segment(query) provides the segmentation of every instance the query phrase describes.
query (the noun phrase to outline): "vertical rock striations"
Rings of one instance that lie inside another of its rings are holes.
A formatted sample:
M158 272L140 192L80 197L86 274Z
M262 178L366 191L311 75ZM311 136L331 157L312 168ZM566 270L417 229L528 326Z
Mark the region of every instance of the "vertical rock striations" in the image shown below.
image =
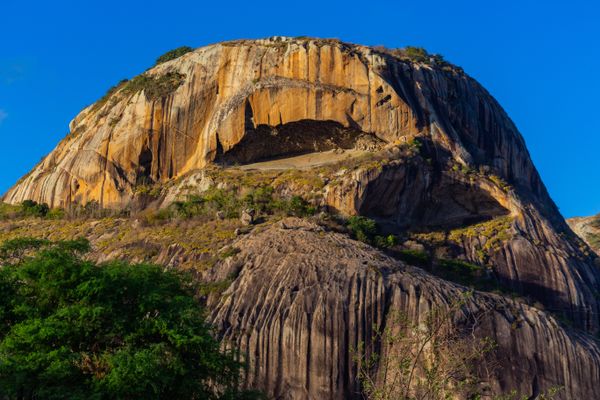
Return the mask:
M276 398L289 399L338 399L361 398L352 351L362 343L370 343L374 330L390 324L391 310L405 312L414 321L420 321L431 308L447 307L467 289L443 281L392 259L361 243L350 240L339 234L325 232L316 225L288 219L260 233L250 235L235 244L241 251L236 257L215 266L213 279L222 279L226 276L237 276L227 291L212 301L212 319L222 336L239 346L245 359L249 362L248 384L264 389ZM546 313L499 296L477 293L464 305L468 313L481 315L476 335L491 338L499 345L496 351L498 366L488 381L494 393L509 393L512 389L523 395L532 396L551 387L562 386L561 399L594 398L596 392L595 383L600 377L600 348L594 339L565 331Z

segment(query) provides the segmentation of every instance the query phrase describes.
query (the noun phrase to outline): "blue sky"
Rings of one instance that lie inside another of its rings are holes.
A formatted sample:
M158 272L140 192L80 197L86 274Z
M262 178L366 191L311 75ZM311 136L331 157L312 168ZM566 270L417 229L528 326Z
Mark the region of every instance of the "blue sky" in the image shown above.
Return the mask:
M600 91L600 3L593 1L449 1L276 1L253 2L219 1L215 2L187 1L48 1L2 0L0 9L0 192L4 192L54 147L68 131L68 122L84 107L102 96L108 88L123 78L141 73L166 51L182 45L196 47L228 39L265 37L275 35L333 37L356 43L394 47L415 45L443 55L482 83L502 104L524 135L531 154L552 196L565 217L600 213L600 171L598 160L600 149L599 95Z

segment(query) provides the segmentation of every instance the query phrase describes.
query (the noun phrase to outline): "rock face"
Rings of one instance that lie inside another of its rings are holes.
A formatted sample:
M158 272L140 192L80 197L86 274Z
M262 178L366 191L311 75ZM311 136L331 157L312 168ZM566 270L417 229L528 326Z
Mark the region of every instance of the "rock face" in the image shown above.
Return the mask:
M441 151L449 152L461 162L490 164L502 179L527 187L537 196L546 201L546 193L530 160L523 141L513 124L498 105L481 86L464 74L450 68L444 69L401 60L389 54L367 47L326 40L280 38L276 39L222 43L202 48L150 69L144 76L150 78L122 84L97 103L83 110L71 123L71 132L51 154L5 195L5 201L13 203L29 199L55 206L96 201L103 206L121 205L131 199L135 186L141 181L164 182L200 168L250 142L268 144L268 148L238 156L241 161L296 152L346 147L363 132L390 143L418 135L432 137ZM291 148L284 142L297 131L312 140L298 140ZM179 76L181 81L165 90L156 81Z
M342 235L324 231L320 226L289 218L262 232L245 237L235 244L241 253L215 267L213 279L218 280L233 275L237 277L227 291L212 304L212 319L224 337L236 343L250 364L249 384L264 389L277 399L341 399L362 398L356 377L356 366L348 354L362 342L370 343L374 327L380 328L390 323L390 310L405 312L416 322L433 308L446 306L467 289L446 282L398 262L364 244L349 239ZM595 340L563 330L550 315L539 310L498 296L478 293L464 306L470 313L481 315L476 334L481 337L491 337L497 344L498 367L488 382L496 393L508 393L513 390L530 398L551 387L560 386L565 387L557 398L566 399L596 398L596 381L600 378L600 348Z
M507 374L494 382L498 389L516 388L531 395L543 384L558 383L567 387L568 398L591 398L593 393L590 383L598 380L598 349L585 335L600 331L600 271L595 254L571 231L547 193L516 127L486 90L456 67L441 62L413 62L391 51L328 40L273 38L262 40L228 42L201 48L158 66L110 91L102 100L84 110L70 123L71 132L46 158L3 196L5 202L16 203L29 199L59 207L96 202L103 207L121 208L137 200L140 185L169 186L155 203L165 205L177 199L179 187L193 187L200 191L229 184L221 178L236 165L250 167L262 161L332 150L332 155L368 153L352 168L342 162L338 169L311 168L321 184L311 194L314 205L344 214L368 216L394 234L411 234L415 246L441 252L487 268L500 284L570 321L582 334L567 332L545 314L523 305L523 329L509 332L511 321L507 312L493 310L486 329L502 346ZM270 233L293 232L279 244L261 234L242 240L242 272L228 293L229 297L216 301L214 317L226 337L239 341L253 363L250 380L280 397L289 392L291 398L342 398L353 394L354 376L347 359L347 349L365 335L364 325L385 321L385 311L391 304L415 313L427 304L446 302L459 288L400 265L354 243L317 263L319 252L330 253L319 245L320 236L309 229L281 230ZM497 296L479 294L471 306L477 309L493 303L508 308L509 302ZM281 190L286 196L305 195L304 185L288 185ZM372 279L363 262L374 262L386 273ZM336 235L326 237L334 248L341 242ZM217 276L231 266L221 264ZM222 173L209 176L214 168ZM524 366L519 374L514 365Z
M596 253L600 254L600 216L591 217L581 217L571 218L567 220L568 223L575 233L577 233Z

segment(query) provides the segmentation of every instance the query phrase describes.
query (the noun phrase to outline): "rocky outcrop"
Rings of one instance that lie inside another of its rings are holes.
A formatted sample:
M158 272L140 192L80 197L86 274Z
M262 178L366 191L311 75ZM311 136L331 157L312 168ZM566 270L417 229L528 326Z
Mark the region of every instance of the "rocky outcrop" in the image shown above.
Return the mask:
M420 321L432 308L446 307L467 288L448 283L394 260L364 244L335 233L325 232L320 226L289 218L259 233L253 233L234 244L241 251L235 257L219 264L214 269L211 279L220 280L237 277L222 295L212 299L212 319L223 336L240 347L243 356L249 363L248 384L264 389L276 398L288 399L339 399L362 398L356 377L356 367L350 354L362 342L370 343L374 330L390 324L390 310L406 312L413 321ZM465 313L481 315L476 334L481 337L491 337L498 345L496 354L499 367L488 381L494 394L508 393L512 390L529 397L555 386L564 387L557 398L566 399L596 398L595 382L600 378L600 349L596 341L587 336L566 331L549 315L537 309L494 295L476 293L465 305Z
M30 199L56 206L97 201L103 206L117 206L129 202L139 181L165 182L207 165L221 156L236 154L238 147L258 137L277 154L258 154L264 156L286 154L285 137L306 133L308 124L313 140L296 142L287 151L294 152L345 146L362 131L388 144L418 135L430 137L437 144L436 153L447 153L462 163L489 164L504 179L526 187L543 201L550 204L542 184L530 160L521 137L512 123L491 96L473 80L456 69L411 62L368 47L327 40L274 38L264 40L231 42L208 46L152 68L142 76L118 86L95 104L83 110L71 123L71 132L55 150L5 195L4 200L12 203ZM160 86L163 81L171 82L174 76L183 79L175 85ZM332 144L314 145L316 140ZM240 160L250 161L251 153Z
M590 334L600 331L600 269L597 256L570 230L546 191L516 127L489 93L460 69L443 62L414 62L395 52L331 40L279 38L229 42L201 48L154 67L129 82L123 82L72 120L70 134L37 166L4 195L3 200L13 204L29 199L60 207L96 202L103 208L119 208L135 204L148 186L159 189L160 197L138 202L138 208L169 205L191 188L194 194L215 186L245 189L272 184L282 196L302 195L323 209L348 215L363 215L377 220L387 232L410 237L416 245L488 268L496 281ZM253 364L250 380L276 394L290 393L291 398L336 398L354 395L354 377L346 351L364 336L369 323L383 324L390 305L414 312L446 301L460 289L329 233L317 234L314 227L268 230L278 241L258 233L241 240L237 267L222 262L214 273L223 279L242 268L227 296L218 300L213 317L226 337L239 342ZM516 305L498 296L478 295L471 305L475 310L494 304L485 333L493 335L502 347L507 375L492 382L498 390L516 388L529 395L551 383L564 385L570 398L585 398L593 393L588 383L598 380L598 350L590 338L565 331L543 312L519 305L525 324L515 331L507 329L514 322L504 310ZM291 174L260 176L248 170L261 161L332 150L337 155L350 149L354 158L334 158L337 164L303 169L301 182L293 182ZM208 252L197 259L187 255L182 246L161 250L159 262L170 265L212 261ZM373 274L368 265L375 265L381 274ZM523 368L521 382L515 365Z
M427 153L413 158L395 160L391 154L384 159L389 161L372 168L349 171L337 182L326 186L326 203L332 207L349 214L365 215L376 219L393 232L408 230L440 234L445 238L453 235L455 240L430 243L427 239L424 243L438 248L450 244L461 249L453 256L488 266L502 285L543 304L549 309L559 313L566 313L576 325L587 330L597 331L599 327L600 304L596 294L600 284L600 273L595 256L569 229L558 213L552 212L554 206L550 200L535 200L533 190L507 184L493 174L457 168L444 169L435 164L440 162L435 153ZM484 220L493 224L494 219L502 219L507 222L500 232L479 232L476 227Z
M600 254L600 216L594 216L592 217L577 217L568 219L567 222L576 234L580 236L597 254Z

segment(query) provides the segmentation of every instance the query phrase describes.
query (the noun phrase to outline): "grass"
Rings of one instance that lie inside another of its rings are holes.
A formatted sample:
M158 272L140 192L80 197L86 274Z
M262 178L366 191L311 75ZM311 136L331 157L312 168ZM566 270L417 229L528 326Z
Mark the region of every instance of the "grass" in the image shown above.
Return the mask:
M512 237L510 230L513 219L509 216L504 216L502 217L498 217L488 221L462 228L457 229L450 231L448 236L449 240L459 243L462 242L463 238L471 238L478 237L485 238L485 243L483 246L483 251L498 250L503 242L510 240Z
M591 234L587 236L587 239L590 244L592 248L596 249L600 248L600 235L596 234Z
M21 203L16 205L4 203L0 203L0 220L11 219L34 217L39 218L51 218L55 219L61 212L57 209L50 209L46 203L39 203L30 200L26 200Z
M501 178L496 175L491 174L487 177L505 192L509 192L511 190L511 186L505 181Z
M159 262L162 251L173 245L186 255L180 260L182 268L202 269L212 266L217 260L233 256L239 250L228 247L236 236L235 230L242 227L238 217L243 208L255 208L259 217L267 223L282 216L291 215L303 217L313 215L316 211L314 206L299 196L283 197L276 195L272 187L264 186L251 191L228 190L213 188L201 196L193 196L168 208L155 211L147 211L127 218L105 215L105 210L96 209L92 202L87 212L84 207L79 218L72 213L65 217L65 211L57 209L47 210L44 218L36 217L34 222L23 211L23 207L0 203L0 242L21 237L32 237L55 241L69 240L75 237L87 237L94 243L94 255L103 258L107 257L137 262ZM223 211L226 218L222 220L216 217L216 211ZM156 187L150 186L141 190L150 194Z
M229 278L223 280L214 282L204 283L200 284L198 290L199 294L203 296L207 296L215 294L219 295L226 291L233 282L233 280Z
M133 261L158 263L161 256L160 251L171 247L180 249L186 255L179 260L182 269L202 269L212 266L215 257L224 246L228 246L236 236L235 229L241 227L240 221L234 219L201 221L197 220L168 220L153 224L140 223L140 219L107 217L98 219L69 219L61 220L37 219L34 223L26 219L0 221L0 243L17 238L28 237L59 241L70 240L76 237L87 237L93 244L92 257L109 258Z
M133 192L137 195L142 195L147 196L153 198L158 198L162 194L163 188L161 185L153 184L138 184L133 188Z

